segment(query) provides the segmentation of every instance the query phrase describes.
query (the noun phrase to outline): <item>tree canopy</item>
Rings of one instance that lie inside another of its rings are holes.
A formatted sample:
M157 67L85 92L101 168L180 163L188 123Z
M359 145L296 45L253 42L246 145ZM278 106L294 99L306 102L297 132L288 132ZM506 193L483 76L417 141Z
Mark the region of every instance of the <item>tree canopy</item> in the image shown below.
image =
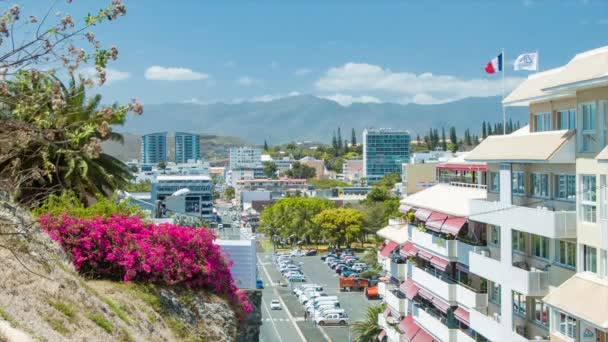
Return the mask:
M358 210L350 208L335 208L333 209L326 209L315 216L314 222L320 226L320 231L325 240L339 247L343 245L349 246L354 240L359 238L361 229L363 222L363 214Z
M304 179L316 178L316 169L305 164L299 162L295 162L290 170L287 170L285 173L289 178Z

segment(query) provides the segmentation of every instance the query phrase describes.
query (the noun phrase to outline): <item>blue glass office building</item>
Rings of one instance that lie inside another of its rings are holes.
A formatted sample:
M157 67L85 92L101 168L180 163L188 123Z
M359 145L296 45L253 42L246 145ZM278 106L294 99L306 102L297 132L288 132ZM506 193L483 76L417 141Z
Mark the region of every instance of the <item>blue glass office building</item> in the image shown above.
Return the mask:
M200 160L200 136L196 134L187 133L179 132L175 132L175 145L174 147L175 163L186 163L190 160L196 161Z
M157 164L161 162L167 163L167 132L162 132L160 133L155 133L147 134L142 136L141 147L141 162L145 164Z
M386 175L392 173L402 174L402 163L408 163L410 158L410 135L407 131L387 129L366 129L363 133L363 172L368 184L373 184Z

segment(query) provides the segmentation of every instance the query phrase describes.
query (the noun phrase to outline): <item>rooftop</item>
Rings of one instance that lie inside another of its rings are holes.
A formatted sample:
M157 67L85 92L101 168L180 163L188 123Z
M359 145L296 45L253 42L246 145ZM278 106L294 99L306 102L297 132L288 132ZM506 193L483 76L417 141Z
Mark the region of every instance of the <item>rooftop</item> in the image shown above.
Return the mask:
M182 181L201 180L206 181L210 181L211 179L209 176L205 175L158 175L156 178L157 181L177 181L181 180Z
M447 214L462 217L467 217L471 215L471 200L476 199L486 199L486 190L473 187L464 187L445 184L438 184L408 196L400 202L403 204L418 208L422 208Z
M280 179L252 179L238 180L237 183L259 183L282 182L286 183L291 182L306 182L306 179L296 179L282 178Z

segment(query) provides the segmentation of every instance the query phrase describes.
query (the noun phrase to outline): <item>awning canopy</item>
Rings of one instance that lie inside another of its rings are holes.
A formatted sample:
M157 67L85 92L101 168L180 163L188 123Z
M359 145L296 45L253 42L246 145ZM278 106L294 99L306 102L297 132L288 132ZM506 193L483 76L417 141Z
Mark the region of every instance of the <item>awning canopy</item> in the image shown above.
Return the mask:
M448 216L445 214L437 212L432 212L425 224L425 227L436 232L439 232L446 219Z
M433 256L431 260L431 264L436 268L442 270L440 271L445 271L447 268L450 262L442 258L435 256Z
M418 253L419 250L418 249L414 244L410 242L406 242L404 246L400 251L400 254L405 257L415 257Z
M571 315L591 323L603 329L608 329L608 286L583 274L576 274L544 297L543 301L552 306Z
M423 298L424 298L429 301L432 301L434 297L431 293L424 289L419 289L418 294L420 296Z
M407 228L403 226L395 226L389 225L377 231L376 234L384 239L392 241L401 244L405 243L408 239Z
M415 282L410 278L411 279L409 279L403 283L401 285L399 288L401 292L405 294L407 299L411 300L418 295L419 289L419 288Z
M456 319L465 324L468 326L470 325L469 314L469 312L461 307L459 307L454 311L454 315Z
M421 329L415 322L412 315L411 314L407 316L399 323L398 327L400 331L404 333L406 340L411 341L418 334Z
M386 258L387 257L398 247L398 244L397 243L393 241L389 241L380 252L380 254L381 256Z
M439 169L444 169L454 171L486 171L487 169L487 165L485 164L481 164L465 163L461 164L453 163L439 163L436 168Z
M456 263L456 268L460 271L468 273L470 272L469 269L468 265L462 264L460 263Z
M383 341L387 334L385 330L384 329L382 330L381 331L377 337L377 340L381 342Z
M434 297L432 300L432 304L438 309L444 313L448 313L447 312L450 307L450 305L441 299L437 297Z
M408 211L412 210L412 207L410 206L405 204L401 204L398 209L400 212L405 213L410 212Z
M442 226L441 227L441 233L450 234L455 235L453 236L458 236L461 230L467 222L467 218L457 217L448 217L444 222Z
M430 262L432 260L433 256L432 254L422 250L419 250L418 253L418 257L419 257Z
M415 213L415 217L419 220L424 221L426 221L432 213L433 212L427 209L420 208L418 209L417 209Z
M421 329L420 329L413 339L410 340L410 342L432 342L436 341L432 336L425 331Z

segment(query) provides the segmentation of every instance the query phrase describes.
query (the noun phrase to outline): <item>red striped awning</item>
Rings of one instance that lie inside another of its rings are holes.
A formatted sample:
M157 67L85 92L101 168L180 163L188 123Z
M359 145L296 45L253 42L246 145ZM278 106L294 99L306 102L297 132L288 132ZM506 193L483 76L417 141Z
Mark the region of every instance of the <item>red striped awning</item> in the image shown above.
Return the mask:
M461 230L467 222L467 219L462 217L450 217L445 220L445 221L441 227L441 232L447 234L451 234L455 236L458 236Z
M411 210L414 209L410 206L405 204L401 204L398 209L399 211L403 213L407 213Z
M406 244L401 248L400 253L402 256L407 257L413 257L417 255L419 250L418 249L414 244L410 242L406 242Z
M415 216L418 220L425 221L428 219L432 212L432 211L426 209L420 208L421 209L417 209L415 213Z
M442 258L435 256L433 256L430 262L436 268L442 270L440 271L445 271L447 268L450 262Z
M461 307L459 307L454 311L454 315L456 319L465 324L469 326L470 324L469 316L469 312Z
M432 301L434 297L431 293L424 289L419 289L418 294L420 296L428 300L428 301Z
M418 252L418 256L423 259L428 260L426 261L431 261L433 257L433 255L432 254L422 250L419 250Z
M485 171L487 170L487 166L482 164L466 164L444 163L440 163L438 164L437 165L437 169L445 169L455 171Z
M432 342L436 341L432 336L425 331L421 329L414 337L414 338L409 341L411 342Z
M410 341L418 334L421 329L415 322L412 315L411 314L407 316L399 323L398 327L400 331L404 333L406 340Z
M393 241L389 241L380 252L380 255L383 257L388 257L398 246L398 244L397 243Z
M432 212L428 219L426 220L425 227L436 232L439 232L446 219L448 216L445 214L437 212Z
M389 307L388 307L384 310L383 315L386 318L390 316L391 316L391 311Z
M381 342L383 341L387 334L385 330L384 329L382 330L381 331L377 337L377 340Z
M444 313L448 313L447 312L450 307L450 305L441 299L437 297L434 297L432 300L432 304L438 309Z
M419 291L419 288L415 282L410 278L405 281L405 282L401 284L399 288L402 293L404 293L409 300L413 300L413 298L417 296Z

